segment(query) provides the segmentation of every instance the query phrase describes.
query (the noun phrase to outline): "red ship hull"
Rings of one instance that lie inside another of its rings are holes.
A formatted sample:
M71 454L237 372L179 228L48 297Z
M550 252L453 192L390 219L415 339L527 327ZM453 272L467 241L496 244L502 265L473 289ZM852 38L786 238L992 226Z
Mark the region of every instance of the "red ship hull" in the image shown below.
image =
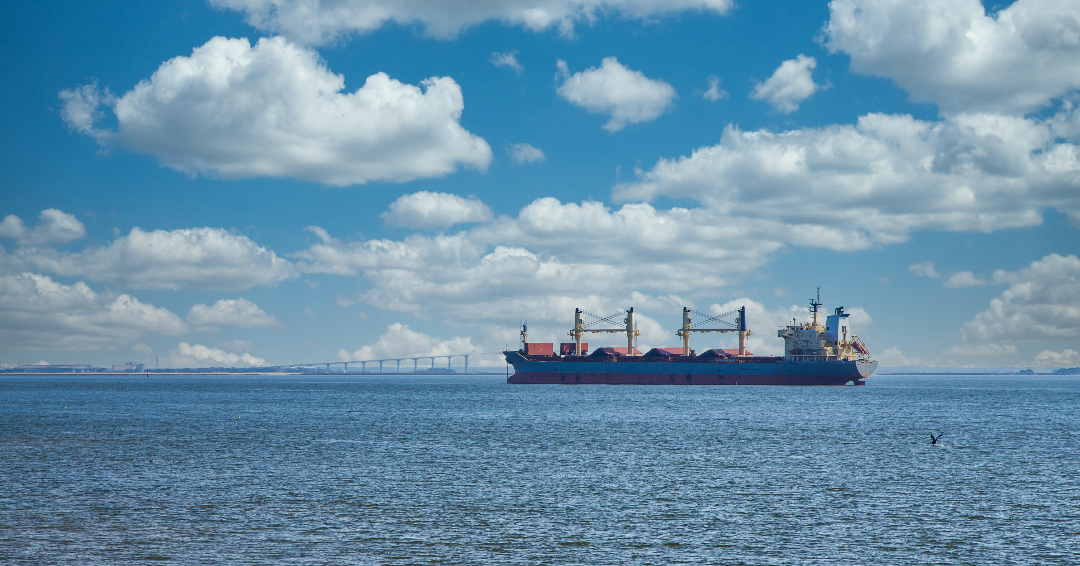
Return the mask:
M516 384L579 384L674 385L810 385L833 386L849 384L864 385L866 381L843 376L827 375L742 375L720 376L713 374L695 374L679 375L618 373L594 374L570 374L562 373L518 372L508 378L507 383Z

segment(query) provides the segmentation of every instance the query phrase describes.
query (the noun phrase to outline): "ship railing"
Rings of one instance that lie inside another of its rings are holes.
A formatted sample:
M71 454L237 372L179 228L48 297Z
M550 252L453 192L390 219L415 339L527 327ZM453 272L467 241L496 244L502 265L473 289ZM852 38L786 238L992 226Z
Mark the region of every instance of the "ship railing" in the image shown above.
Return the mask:
M834 355L789 355L784 358L791 361L839 361L844 359L844 356Z

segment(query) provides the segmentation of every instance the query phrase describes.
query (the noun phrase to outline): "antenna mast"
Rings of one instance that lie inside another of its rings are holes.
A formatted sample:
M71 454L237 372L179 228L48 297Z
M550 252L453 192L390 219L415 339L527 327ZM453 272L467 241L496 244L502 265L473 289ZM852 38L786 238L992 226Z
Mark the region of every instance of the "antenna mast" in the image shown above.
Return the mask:
M810 306L808 310L813 313L813 326L816 328L818 325L818 314L819 308L822 304L820 301L820 286L817 289L817 299L810 299Z

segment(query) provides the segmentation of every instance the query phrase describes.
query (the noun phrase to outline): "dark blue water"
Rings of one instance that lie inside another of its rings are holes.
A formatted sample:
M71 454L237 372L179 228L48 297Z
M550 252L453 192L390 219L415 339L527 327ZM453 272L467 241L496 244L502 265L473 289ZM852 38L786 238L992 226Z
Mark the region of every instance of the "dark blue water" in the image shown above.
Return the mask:
M1080 545L1080 379L1064 377L884 377L872 377L866 387L510 386L500 377L31 377L0 377L0 563L9 564L170 562L192 564L1079 564ZM946 431L943 447L930 446L929 432Z

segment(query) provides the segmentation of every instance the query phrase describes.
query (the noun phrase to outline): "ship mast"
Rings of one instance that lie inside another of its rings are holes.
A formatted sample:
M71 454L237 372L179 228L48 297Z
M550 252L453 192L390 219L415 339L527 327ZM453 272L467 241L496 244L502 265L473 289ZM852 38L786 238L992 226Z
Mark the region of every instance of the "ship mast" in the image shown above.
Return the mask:
M817 287L817 299L810 299L810 306L808 310L813 313L813 327L816 329L818 325L818 314L819 308L822 304L820 301L820 287Z
M575 317L574 328L571 332L575 342L574 356L582 356L581 342L583 327L582 315L583 311L579 308L575 308Z
M683 356L689 356L690 354L689 339L691 327L690 309L684 306L683 311L683 324L682 328L683 348Z

